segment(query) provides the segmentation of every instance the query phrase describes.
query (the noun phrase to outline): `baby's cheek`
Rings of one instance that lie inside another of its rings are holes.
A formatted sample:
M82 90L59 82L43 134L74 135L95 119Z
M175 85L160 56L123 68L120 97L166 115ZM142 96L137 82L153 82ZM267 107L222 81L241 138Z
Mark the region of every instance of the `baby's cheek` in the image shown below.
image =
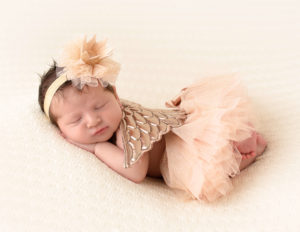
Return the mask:
M64 130L64 135L65 133L66 138L71 139L77 142L85 143L86 142L82 139L86 139L84 137L84 133L79 133L76 129L72 128L68 128Z

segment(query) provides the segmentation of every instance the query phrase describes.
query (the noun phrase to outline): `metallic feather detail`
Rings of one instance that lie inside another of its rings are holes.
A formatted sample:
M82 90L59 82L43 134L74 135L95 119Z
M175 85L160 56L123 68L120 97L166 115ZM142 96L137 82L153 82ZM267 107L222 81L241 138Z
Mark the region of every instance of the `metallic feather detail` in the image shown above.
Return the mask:
M163 135L167 133L173 128L181 126L184 122L186 118L186 113L178 109L154 109L146 108L136 103L126 100L122 99L121 101L123 106L123 115L120 126L122 132L122 136L124 148L125 158L124 167L127 168L131 166L141 158L144 152L151 150L153 144L161 139Z

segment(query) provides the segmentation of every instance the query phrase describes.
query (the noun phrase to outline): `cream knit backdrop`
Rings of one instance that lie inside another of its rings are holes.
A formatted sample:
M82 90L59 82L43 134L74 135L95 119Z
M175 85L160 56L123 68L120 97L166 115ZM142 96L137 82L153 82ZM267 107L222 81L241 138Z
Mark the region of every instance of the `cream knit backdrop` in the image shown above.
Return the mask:
M118 0L101 1L97 0L66 1L35 0L19 1L11 0L1 3L0 16L1 118L0 201L0 232L51 231L93 232L100 231L271 231L300 231L300 185L300 13L299 0L248 0L208 1ZM132 183L115 173L91 154L65 142L41 112L37 100L39 77L47 68L53 58L57 58L62 47L69 41L86 34L91 37L95 32L99 38L107 37L122 65L122 69L117 84L121 97L136 101L150 107L163 107L165 101L177 93L181 88L206 75L230 72L237 72L247 87L260 120L259 130L270 143L265 154L233 180L234 189L228 196L209 204L194 201L185 203L178 200L172 191L159 180L148 178L141 184Z

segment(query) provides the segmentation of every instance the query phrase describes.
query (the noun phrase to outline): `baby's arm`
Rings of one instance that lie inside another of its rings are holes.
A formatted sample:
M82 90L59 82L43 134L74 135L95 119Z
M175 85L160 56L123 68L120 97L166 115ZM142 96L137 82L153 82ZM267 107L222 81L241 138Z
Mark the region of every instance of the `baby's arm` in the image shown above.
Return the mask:
M117 131L116 145L112 144L108 142L102 142L94 144L84 144L78 143L66 138L67 141L83 149L95 154L99 159L112 169L121 175L134 182L137 183L141 182L145 177L147 173L148 169L149 161L149 155L147 151L135 164L128 168L124 168L124 153L123 149L122 136L120 130Z
M128 168L124 168L124 151L120 148L108 142L100 142L102 143L97 143L95 147L95 155L108 166L119 174L136 183L140 183L146 176L148 170L149 158L149 154L145 153L137 162Z

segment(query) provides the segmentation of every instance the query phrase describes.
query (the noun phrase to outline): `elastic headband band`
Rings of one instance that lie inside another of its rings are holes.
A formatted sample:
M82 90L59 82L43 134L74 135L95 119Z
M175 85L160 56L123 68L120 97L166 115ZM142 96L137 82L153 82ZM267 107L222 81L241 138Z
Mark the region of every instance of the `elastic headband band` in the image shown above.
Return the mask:
M54 95L60 86L67 81L67 77L66 73L64 73L55 80L50 86L46 92L44 102L44 111L47 117L49 118L49 114L50 106L52 99Z
M60 86L68 80L72 81L72 85L78 89L82 89L86 85L93 87L98 86L99 82L104 87L115 82L116 79L120 70L120 64L109 57L112 55L112 49L106 45L106 39L102 41L97 42L95 36L87 42L86 36L82 39L71 43L66 47L62 56L60 65L57 67L56 72L57 79L51 84L46 92L45 96L43 109L47 117L49 118L50 105L54 95Z

